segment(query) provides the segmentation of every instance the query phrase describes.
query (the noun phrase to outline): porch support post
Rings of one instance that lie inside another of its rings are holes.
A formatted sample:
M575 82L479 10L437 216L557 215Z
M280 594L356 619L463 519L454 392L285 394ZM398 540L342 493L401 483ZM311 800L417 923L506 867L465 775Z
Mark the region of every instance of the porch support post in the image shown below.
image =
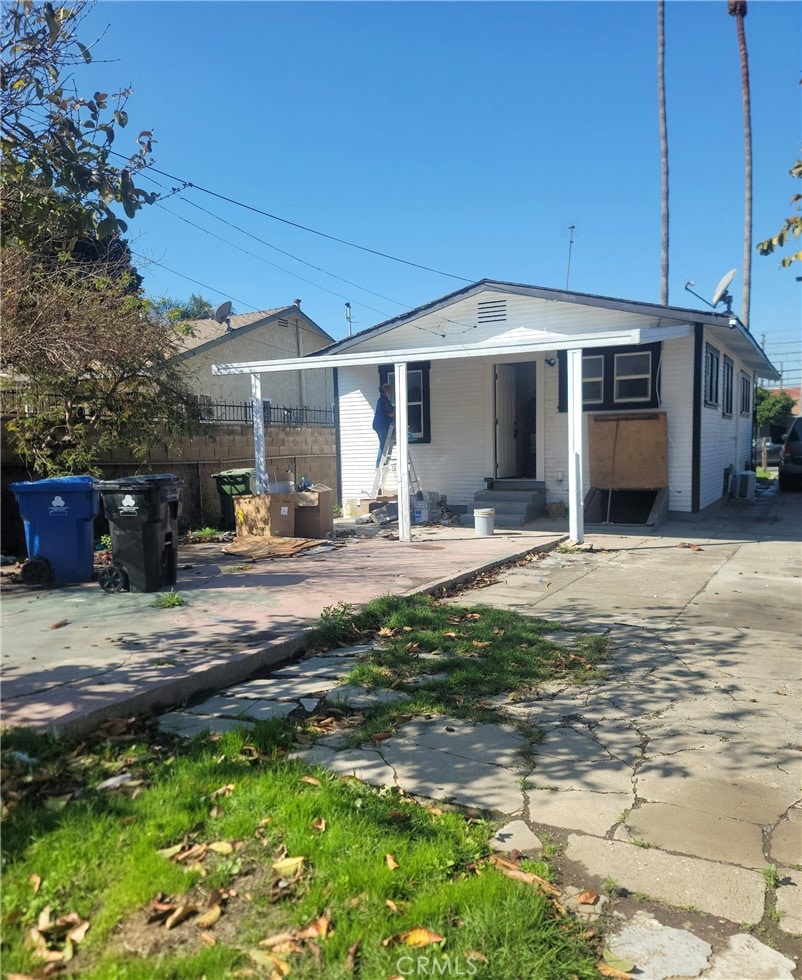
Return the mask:
M582 356L582 349L574 349L567 352L567 374L568 458L569 514L569 538L580 545L584 540L583 485L582 459L583 453Z
M395 424L398 472L397 476L398 504L399 540L403 542L411 542L410 505L408 430L407 363L396 363L394 367L395 371L394 383L395 391Z
M259 374L251 373L251 390L255 467L255 481L258 494L265 493L268 483L266 470L265 449L264 416L262 397L261 378Z
M544 358L539 357L535 365L536 376L535 385L535 479L541 481L545 479L545 422L546 386L545 382L546 370Z

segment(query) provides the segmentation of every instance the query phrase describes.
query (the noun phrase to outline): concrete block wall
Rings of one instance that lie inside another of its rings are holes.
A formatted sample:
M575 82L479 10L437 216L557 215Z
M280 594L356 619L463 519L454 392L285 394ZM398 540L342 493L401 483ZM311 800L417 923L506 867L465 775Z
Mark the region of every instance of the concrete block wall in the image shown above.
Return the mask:
M253 431L249 425L215 423L205 432L193 437L185 437L169 447L154 447L144 460L137 460L128 452L114 451L104 455L100 467L102 479L114 479L124 475L170 472L185 482L182 527L219 526L220 502L214 474L227 469L254 467ZM266 463L269 476L290 471L296 483L304 476L312 482L335 488L337 476L335 431L332 426L267 426L265 430ZM24 535L14 495L6 489L11 482L40 478L37 474L29 473L13 455L4 436L0 442L2 470L2 524L0 528L0 543L4 553L24 556ZM105 533L105 519L98 520L97 534Z

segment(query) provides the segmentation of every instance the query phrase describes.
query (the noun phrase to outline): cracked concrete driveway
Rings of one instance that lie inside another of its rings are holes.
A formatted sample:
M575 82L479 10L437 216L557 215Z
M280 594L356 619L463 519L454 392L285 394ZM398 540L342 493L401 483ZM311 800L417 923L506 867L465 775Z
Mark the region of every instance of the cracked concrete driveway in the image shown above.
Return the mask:
M605 676L584 686L546 685L526 699L499 699L494 703L511 722L524 722L543 733L529 765L523 762L521 736L511 729L438 719L401 726L397 735L376 747L353 749L319 743L303 756L378 785L398 785L406 791L523 818L537 832L556 830L566 835L566 859L600 878L612 877L627 890L743 923L758 923L766 911L766 882L761 870L777 864L780 881L776 906L802 906L802 723L800 719L800 552L802 497L769 493L750 508L726 507L703 524L665 525L660 536L589 534L583 550L552 552L540 561L510 568L490 586L451 598L506 608L606 634L612 646ZM780 928L799 933L799 913L784 916ZM571 645L569 630L553 638Z

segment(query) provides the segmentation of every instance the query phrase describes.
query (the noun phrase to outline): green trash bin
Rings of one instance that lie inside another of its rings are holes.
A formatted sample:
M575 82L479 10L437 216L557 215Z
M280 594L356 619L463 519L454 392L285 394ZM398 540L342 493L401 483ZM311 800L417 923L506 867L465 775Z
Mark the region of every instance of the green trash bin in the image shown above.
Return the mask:
M225 470L213 475L217 485L221 508L220 529L225 530L235 530L235 520L233 498L239 495L252 495L256 493L256 472L255 468Z

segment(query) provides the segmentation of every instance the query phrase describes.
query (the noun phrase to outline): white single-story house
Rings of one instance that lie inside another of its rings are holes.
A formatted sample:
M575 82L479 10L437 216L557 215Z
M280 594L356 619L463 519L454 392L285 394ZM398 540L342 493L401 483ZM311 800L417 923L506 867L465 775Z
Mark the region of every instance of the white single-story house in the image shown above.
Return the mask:
M648 493L647 509L663 506L663 517L701 515L730 494L735 476L748 468L751 456L753 392L756 380L780 377L758 344L733 313L689 309L484 279L301 359L214 365L215 373L250 374L253 397L267 397L274 373L304 367L334 369L340 475L337 495L343 504L367 495L374 483L377 443L371 424L381 382L395 381L396 427L410 436L396 445L399 500L409 495L408 453L422 487L446 495L449 506L472 508L488 479L528 478L543 486L546 501L567 504L570 537L581 542L585 521L609 521L611 506L643 510L637 497ZM409 540L409 513L399 507L400 538Z

